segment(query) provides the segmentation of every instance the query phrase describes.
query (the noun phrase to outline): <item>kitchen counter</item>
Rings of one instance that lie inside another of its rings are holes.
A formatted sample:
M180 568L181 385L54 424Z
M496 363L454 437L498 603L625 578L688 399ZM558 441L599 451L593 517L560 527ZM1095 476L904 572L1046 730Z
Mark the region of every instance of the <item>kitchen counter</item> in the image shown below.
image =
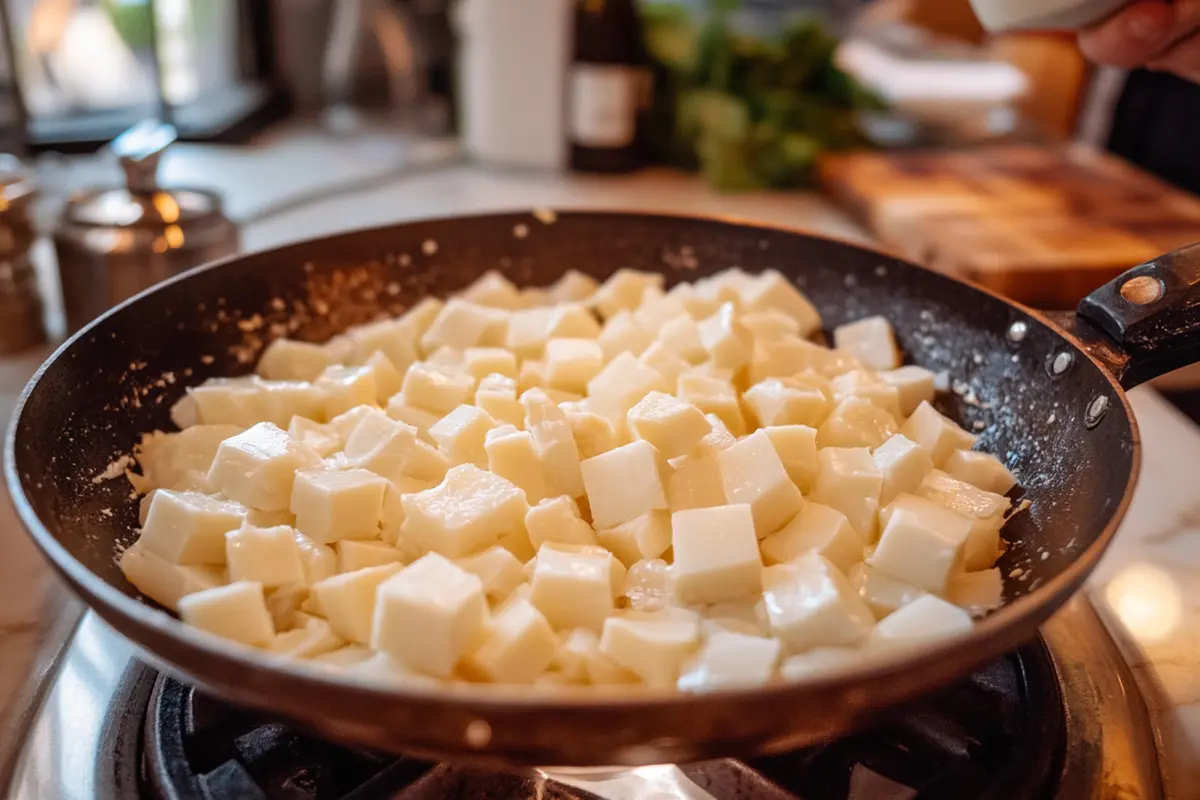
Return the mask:
M347 142L303 131L274 134L254 148L233 148L181 145L168 154L164 170L168 184L196 184L218 189L227 196L230 215L244 223L243 239L246 249L261 249L297 239L407 219L501 209L545 207L585 207L710 213L798 227L839 238L867 242L868 237L856 224L817 194L718 195L691 177L653 170L626 179L491 172L460 163L445 147L414 149L385 136ZM1200 430L1150 389L1131 393L1145 447L1142 479L1126 520L1088 589L1134 668L1140 687L1158 722L1161 756L1173 797L1193 797L1200 780L1200 545L1200 500L1193 475L1200 466ZM10 699L24 685L54 624L73 613L64 593L27 540L7 503L0 502L0 538L5 556L0 564L0 698L11 730L16 706ZM0 360L0 413L7 417L23 384L49 350ZM301 206L292 198L310 194L324 199Z

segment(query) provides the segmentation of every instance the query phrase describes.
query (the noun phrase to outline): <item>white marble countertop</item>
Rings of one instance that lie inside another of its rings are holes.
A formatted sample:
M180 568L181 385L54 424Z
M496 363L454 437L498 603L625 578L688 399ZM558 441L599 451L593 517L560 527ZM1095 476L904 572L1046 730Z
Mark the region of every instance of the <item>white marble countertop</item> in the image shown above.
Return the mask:
M231 216L246 221L243 238L246 249L260 249L301 238L407 219L499 209L542 207L594 207L710 213L801 227L839 238L866 241L865 232L819 196L807 193L718 195L693 178L653 170L633 177L605 178L494 172L459 163L392 174L398 165L413 158L413 152L382 136L348 144L304 131L275 135L255 149L180 145L166 160L167 182L211 186L225 193ZM1191 798L1200 784L1200 500L1193 477L1200 468L1200 430L1148 388L1131 393L1145 448L1142 477L1128 516L1088 589L1118 637L1158 723L1161 755L1175 797ZM0 560L0 706L5 706L28 672L49 623L63 612L62 591L20 529L8 503L0 503L0 540L6 557ZM0 413L7 417L23 384L48 350L0 360ZM328 200L287 209L289 196L327 186ZM352 194L335 192L332 188L374 175L381 176L370 189Z

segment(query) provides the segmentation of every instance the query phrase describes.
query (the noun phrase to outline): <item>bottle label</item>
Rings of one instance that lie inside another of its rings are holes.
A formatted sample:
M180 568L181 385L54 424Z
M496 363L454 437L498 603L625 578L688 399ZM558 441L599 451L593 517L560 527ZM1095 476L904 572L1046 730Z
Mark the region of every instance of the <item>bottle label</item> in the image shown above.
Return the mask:
M569 136L574 143L587 147L614 149L629 146L635 139L637 110L643 87L643 80L639 70L629 66L611 65L577 64L571 71L570 86Z

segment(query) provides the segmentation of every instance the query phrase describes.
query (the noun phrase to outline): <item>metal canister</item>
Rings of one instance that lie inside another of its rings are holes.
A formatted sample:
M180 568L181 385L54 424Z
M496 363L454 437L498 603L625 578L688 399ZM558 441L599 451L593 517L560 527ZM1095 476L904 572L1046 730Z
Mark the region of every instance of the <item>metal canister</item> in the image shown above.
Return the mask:
M0 354L14 353L42 343L46 337L43 305L37 283L37 275L30 252L36 237L32 221L32 208L38 193L32 175L20 161L11 155L0 155Z
M125 174L125 185L118 188L97 188L77 192L68 201L53 237L58 262L67 326L73 332L114 305L167 278L198 265L238 252L239 228L224 215L220 197L211 191L193 188L160 188L157 179L158 165L165 150L175 139L175 130L169 125L145 122L120 135L111 146Z

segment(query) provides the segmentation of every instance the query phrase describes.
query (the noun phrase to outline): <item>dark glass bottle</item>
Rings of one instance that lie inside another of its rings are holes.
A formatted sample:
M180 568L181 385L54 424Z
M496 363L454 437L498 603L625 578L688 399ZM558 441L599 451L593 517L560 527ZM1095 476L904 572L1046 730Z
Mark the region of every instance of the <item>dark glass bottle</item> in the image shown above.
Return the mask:
M638 130L646 104L648 72L634 0L576 0L572 58L568 80L567 127L572 168L579 171L610 173L630 172L643 164L642 137Z

